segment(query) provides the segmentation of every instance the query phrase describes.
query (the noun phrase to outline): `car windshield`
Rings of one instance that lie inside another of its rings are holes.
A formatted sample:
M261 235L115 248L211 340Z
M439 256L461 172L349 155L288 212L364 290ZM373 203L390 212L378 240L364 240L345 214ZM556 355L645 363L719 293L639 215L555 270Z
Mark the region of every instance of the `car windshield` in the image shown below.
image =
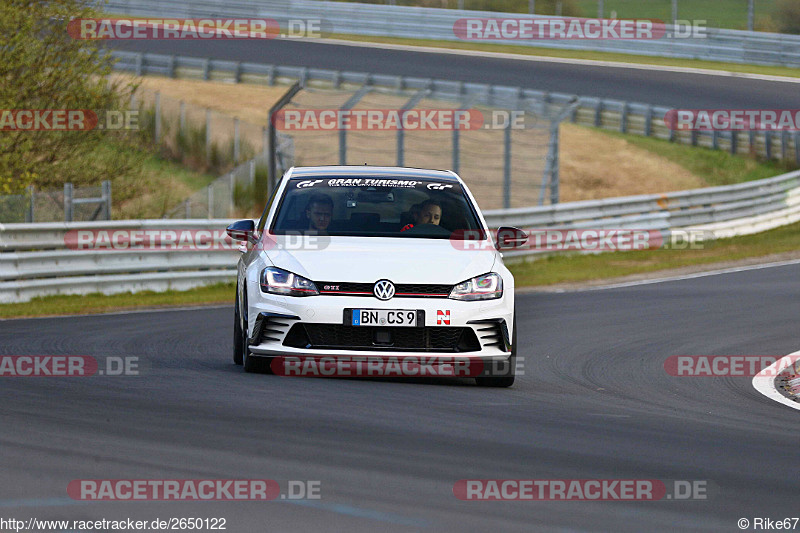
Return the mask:
M479 219L463 189L457 181L413 178L359 178L337 177L290 179L271 227L272 234L303 233L319 233L335 236L349 236L458 239L481 230Z

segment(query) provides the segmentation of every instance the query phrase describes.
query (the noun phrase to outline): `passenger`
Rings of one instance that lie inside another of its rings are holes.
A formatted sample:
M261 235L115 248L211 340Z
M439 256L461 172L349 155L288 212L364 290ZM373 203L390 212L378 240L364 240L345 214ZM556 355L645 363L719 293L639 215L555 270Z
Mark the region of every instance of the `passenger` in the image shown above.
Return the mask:
M400 231L405 231L412 228L416 225L428 224L439 225L441 220L442 212L441 204L435 200L427 200L419 205L419 209L415 210L413 206L411 212L414 222L403 227Z
M326 232L331 220L334 203L331 197L325 194L319 193L315 193L310 197L305 210L305 216L308 220L308 225L306 229L311 230L315 230L321 232Z

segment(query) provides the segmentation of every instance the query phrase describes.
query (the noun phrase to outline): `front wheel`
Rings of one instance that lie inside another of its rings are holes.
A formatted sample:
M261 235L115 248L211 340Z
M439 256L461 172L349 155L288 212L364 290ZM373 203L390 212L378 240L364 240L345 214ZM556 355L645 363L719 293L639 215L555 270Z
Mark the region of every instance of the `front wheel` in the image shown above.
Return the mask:
M508 360L509 367L508 371L508 375L500 376L490 376L476 377L476 385L483 387L504 388L511 387L515 381L516 356L517 348L517 337L516 312L513 321L513 328L511 353Z
M242 332L240 311L239 308L238 283L237 283L235 307L234 312L233 352L233 362L237 365L243 365L243 337Z

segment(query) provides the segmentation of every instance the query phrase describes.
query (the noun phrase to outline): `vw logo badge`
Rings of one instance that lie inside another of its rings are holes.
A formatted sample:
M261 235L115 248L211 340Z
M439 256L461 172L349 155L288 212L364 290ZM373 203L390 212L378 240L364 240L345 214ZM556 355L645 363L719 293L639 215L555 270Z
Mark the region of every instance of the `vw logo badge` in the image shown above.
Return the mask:
M373 289L373 295L380 300L388 300L392 298L395 294L395 288L391 281L385 280L381 280L376 282Z

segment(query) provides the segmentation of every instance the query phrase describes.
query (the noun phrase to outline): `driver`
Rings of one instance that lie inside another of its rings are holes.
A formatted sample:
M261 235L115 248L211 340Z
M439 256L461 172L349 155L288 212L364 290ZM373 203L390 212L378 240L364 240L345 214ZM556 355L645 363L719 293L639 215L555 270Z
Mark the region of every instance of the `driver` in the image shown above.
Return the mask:
M322 232L326 231L331 221L334 202L331 197L325 194L319 193L315 193L310 197L305 210L305 215L309 222L307 229Z
M440 202L436 200L429 199L420 204L418 210L413 210L412 212L414 220L414 223L408 224L401 229L402 232L412 228L416 225L428 224L439 225L441 220L442 212L442 208Z

